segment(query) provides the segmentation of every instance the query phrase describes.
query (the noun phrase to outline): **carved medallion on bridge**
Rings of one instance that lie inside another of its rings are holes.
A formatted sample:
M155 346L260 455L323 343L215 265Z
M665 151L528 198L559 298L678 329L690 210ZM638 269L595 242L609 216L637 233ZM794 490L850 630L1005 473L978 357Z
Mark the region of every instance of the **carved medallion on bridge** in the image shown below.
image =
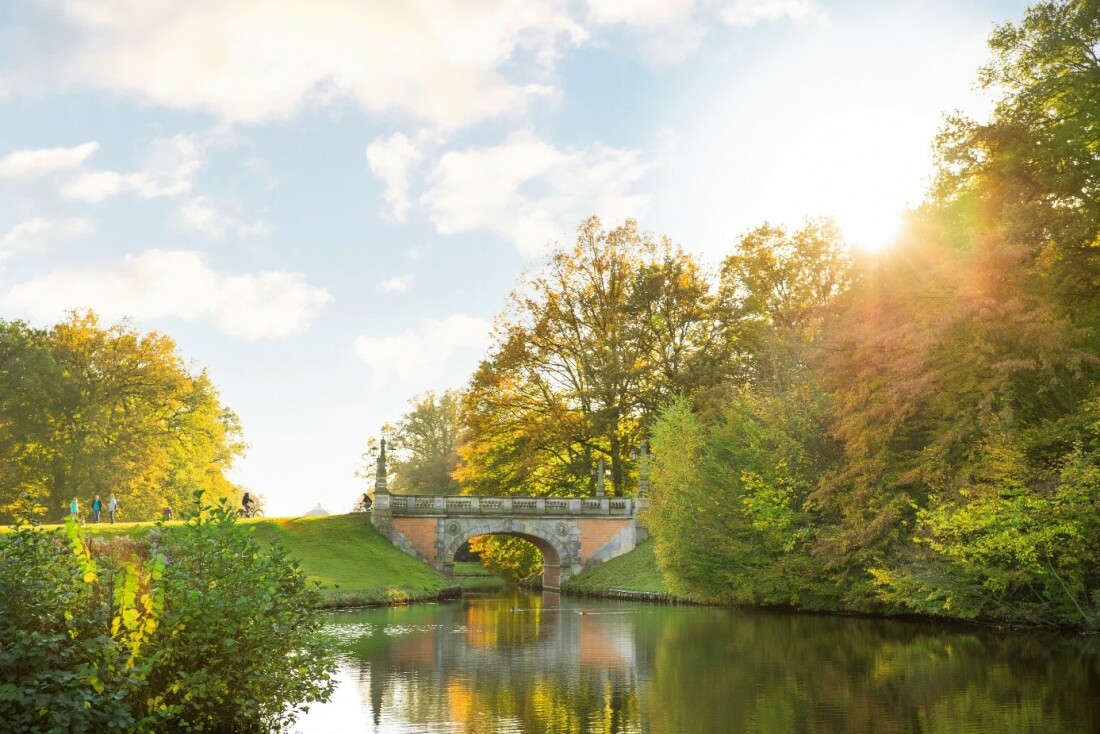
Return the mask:
M563 522L557 522L555 529L558 535L563 537L568 535L569 531L569 527Z
M458 522L453 521L447 524L446 529L448 533L453 535L458 533L460 529L460 526Z

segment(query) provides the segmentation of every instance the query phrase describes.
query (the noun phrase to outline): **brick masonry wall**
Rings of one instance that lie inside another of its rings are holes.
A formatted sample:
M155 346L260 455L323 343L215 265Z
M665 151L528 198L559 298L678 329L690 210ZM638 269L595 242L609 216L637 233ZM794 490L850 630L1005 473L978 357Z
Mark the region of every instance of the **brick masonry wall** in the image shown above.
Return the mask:
M413 545L425 560L434 563L436 559L437 518L431 517L395 517L392 522L394 529L402 535L409 543Z
M587 564L599 550L612 541L623 531L629 529L631 522L630 517L620 519L578 519L577 524L580 531L580 539L581 545L579 557L582 564Z

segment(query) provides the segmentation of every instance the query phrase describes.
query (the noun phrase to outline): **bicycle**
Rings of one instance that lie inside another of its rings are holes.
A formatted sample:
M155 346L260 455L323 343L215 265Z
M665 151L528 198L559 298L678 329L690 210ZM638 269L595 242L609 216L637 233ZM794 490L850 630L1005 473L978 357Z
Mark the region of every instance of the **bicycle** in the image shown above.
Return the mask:
M241 518L260 518L264 517L262 509L258 507L248 506L250 507L244 507L238 510L238 516Z

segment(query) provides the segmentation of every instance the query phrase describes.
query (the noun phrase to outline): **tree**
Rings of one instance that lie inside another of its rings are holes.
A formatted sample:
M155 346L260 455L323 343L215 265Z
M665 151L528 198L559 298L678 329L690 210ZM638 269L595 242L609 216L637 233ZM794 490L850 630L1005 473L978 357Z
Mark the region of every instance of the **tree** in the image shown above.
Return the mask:
M4 360L0 375L0 442L16 460L2 471L13 480L0 488L0 505L11 511L28 496L42 499L49 512L59 514L70 498L116 495L126 518L147 519L164 503L183 504L194 490L201 489L216 497L234 497L237 491L224 475L244 449L236 416L221 405L215 388L205 372L192 373L177 354L175 344L164 335L139 333L125 323L103 328L93 312L73 313L68 320L42 332L18 323L4 323L0 343Z
M593 216L579 226L573 246L555 249L544 266L512 292L510 309L497 319L495 347L474 376L462 408L467 432L460 452L464 462L457 475L466 490L480 493L569 494L592 492L599 459L610 469L610 492L625 495L632 482L630 453L637 447L659 404L671 394L694 391L719 382L728 367L717 302L705 277L689 256L665 238L658 240L639 232L633 219L608 232Z
M448 390L438 396L430 391L410 401L411 410L399 420L393 433L395 449L388 459L395 478L390 489L394 494L456 494L460 487L453 475L459 459L457 451L461 400L461 392Z
M54 428L50 417L60 414L64 376L62 368L57 362L45 331L32 328L22 322L0 322L0 452L6 459L0 463L0 517L13 517L20 513L30 512L40 517L47 513L47 506L56 508L60 499L53 494Z
M796 373L807 369L808 349L821 337L826 321L837 313L856 276L851 258L835 224L827 220L811 220L800 230L790 233L785 228L765 223L744 235L722 266L720 293L726 312L726 328L741 367L739 378L762 389L784 389Z
M1100 57L1096 52L1100 31L1100 5L1094 0L1056 0L1035 4L1019 24L1007 23L997 28L988 42L994 55L979 77L982 87L998 96L991 120L983 123L955 115L936 141L939 166L935 198L954 230L956 242L967 248L995 227L1009 245L1023 247L1033 276L1026 288L1058 304L1062 314L1094 330L1093 348L1100 336L1095 332L1100 306L1094 298L1100 279Z

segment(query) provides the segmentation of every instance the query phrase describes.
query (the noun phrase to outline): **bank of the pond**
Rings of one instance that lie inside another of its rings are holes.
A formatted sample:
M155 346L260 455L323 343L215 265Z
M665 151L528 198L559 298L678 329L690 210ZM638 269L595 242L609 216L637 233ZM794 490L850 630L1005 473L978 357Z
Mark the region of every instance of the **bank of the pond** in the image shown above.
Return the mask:
M501 578L477 570L476 564L465 564L455 579L446 578L429 565L400 551L375 530L367 513L332 516L241 520L240 524L262 541L279 543L296 559L307 579L319 583L323 608L339 608L396 604L435 600L460 595L462 589L500 588ZM89 534L128 534L140 536L153 528L149 522L87 525Z
M659 569L655 556L653 540L646 540L630 551L585 571L562 584L562 593L584 596L627 599L663 603L697 603L690 599L676 596L671 593Z

